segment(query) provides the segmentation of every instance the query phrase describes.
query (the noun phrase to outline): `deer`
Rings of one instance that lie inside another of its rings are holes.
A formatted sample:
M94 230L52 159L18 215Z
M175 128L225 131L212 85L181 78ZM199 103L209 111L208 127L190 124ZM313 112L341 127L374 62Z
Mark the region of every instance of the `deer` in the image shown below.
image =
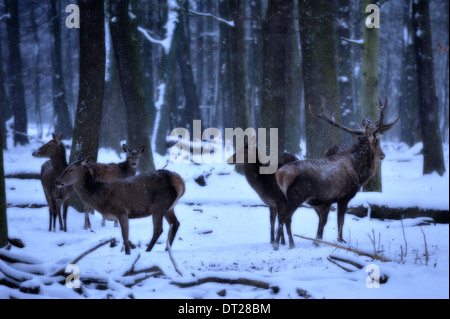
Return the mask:
M99 163L88 162L89 168L95 179L100 182L106 182L114 179L123 178L135 175L137 171L139 160L141 156L144 151L145 147L143 146L136 150L128 148L127 144L123 144L122 147L123 151L126 153L126 157L125 161L118 163L111 163L107 164ZM84 229L87 229L91 227L89 216L90 207L85 206L85 222ZM105 219L102 220L102 226L106 225L105 224ZM117 227L117 221L115 221L115 227Z
M55 187L55 181L68 166L65 147L62 141L62 134L56 134L52 133L52 140L42 146L37 150L32 153L32 156L38 158L51 158L41 166L41 173L40 175L45 197L49 207L49 215L50 219L49 226L49 231L56 231L56 218L58 215L60 230L67 232L67 212L71 194L73 190L71 186L60 188ZM61 219L61 205L63 210L63 216Z
M126 255L130 255L129 226L129 219L142 218L152 215L153 221L153 235L146 251L150 252L163 231L163 216L171 226L168 241L168 245L172 246L173 241L180 224L174 212L174 207L185 192L185 184L182 178L176 173L166 170L158 170L129 177L116 179L106 182L100 182L95 179L85 156L69 165L56 181L56 186L61 188L71 186L83 202L98 211L106 220L119 220Z
M394 126L399 119L400 115L395 120L388 124L384 124L384 112L388 104L387 96L384 106L379 98L379 104L375 103L380 113L378 121L373 122L368 119L362 121L362 129L350 129L329 118L325 113L323 105L320 114L315 113L309 106L310 111L314 117L322 120L354 136L358 143L350 146L339 154L320 159L309 159L292 162L281 167L275 174L276 181L287 200L287 208L279 217L279 224L274 249L278 250L283 224L286 223L290 249L295 247L290 227L291 219L294 212L302 203L306 202L314 208L319 217L319 223L316 238L322 240L324 227L327 222L330 207L333 203L337 203L338 242L344 242L342 232L347 205L365 183L374 175L378 161L384 159L385 155L380 146L380 136Z
M253 137L249 144L245 144L242 150L244 155L243 169L246 180L264 203L269 206L270 216L270 243L274 245L275 237L275 222L278 214L286 209L286 199L276 183L275 174L260 174L260 168L263 164L259 161L258 150L255 144L255 138ZM299 159L292 154L287 152L283 152L283 161L279 161L278 168L287 163L298 160ZM255 163L250 163L248 156L249 152L256 152L256 158ZM237 152L226 161L230 164L237 164ZM284 234L281 232L281 245L285 244Z

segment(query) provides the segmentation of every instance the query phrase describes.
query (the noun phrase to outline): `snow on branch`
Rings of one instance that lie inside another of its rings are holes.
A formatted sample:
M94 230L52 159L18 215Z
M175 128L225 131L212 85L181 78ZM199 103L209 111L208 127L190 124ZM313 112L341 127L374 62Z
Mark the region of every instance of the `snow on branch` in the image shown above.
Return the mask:
M142 33L150 42L162 45L164 48L163 42L164 40L155 39L150 33L149 30L143 28L139 26L137 27L138 31Z
M343 37L340 38L340 39L349 43L356 44L362 47L364 43L364 39L358 39L360 40L354 39L350 39Z
M203 13L191 10L192 9L188 9L187 12L194 15L206 17L209 17L215 20L225 24L231 27L235 27L234 22L233 20L229 21L222 18L216 16L210 13Z
M163 48L166 54L168 54L170 49L175 31L176 26L179 21L178 18L178 13L179 7L175 0L168 0L168 16L166 24L163 29L166 29L166 36L164 40L160 40L153 38L147 30L141 27L138 27L138 31L140 31L150 42L160 44Z
M7 20L5 19L10 19L10 13L6 13L8 14L5 14L1 16L0 17L0 21Z

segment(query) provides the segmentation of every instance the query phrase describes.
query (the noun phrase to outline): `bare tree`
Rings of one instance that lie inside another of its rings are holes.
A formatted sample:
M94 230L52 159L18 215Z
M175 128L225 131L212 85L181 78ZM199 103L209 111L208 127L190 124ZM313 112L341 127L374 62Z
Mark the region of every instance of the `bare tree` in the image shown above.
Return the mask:
M127 111L127 142L130 147L137 148L144 144L144 153L140 163L140 170L144 172L148 172L155 169L151 148L150 137L150 131L148 125L148 118L147 111L145 107L145 97L141 70L141 66L139 46L137 40L137 25L129 17L129 8L130 0L110 0L110 21L109 25L118 69L120 84Z
M0 147L0 249L8 244L8 232L7 221L6 206L5 183L4 173L3 156L3 149L4 148ZM0 142L2 139L2 133L0 130Z
M276 1L269 1L266 13L266 18L263 23L263 89L262 112L262 123L265 128L278 128L278 158L282 160L284 151L286 96L285 85L287 69L288 64L286 60L286 51L291 49L291 39L289 35L290 18L294 8L293 0L285 1L281 4ZM269 147L269 142L265 144Z
M70 162L72 162L81 155L90 155L95 162L97 157L102 111L105 77L105 60L106 56L105 49L104 8L104 1L80 1L79 5L80 9L80 67L78 100L70 158Z
M10 76L12 80L11 91L12 108L14 113L14 145L20 144L21 145L28 144L27 127L28 123L23 82L22 67L22 61L20 45L19 19L18 12L18 1L14 0L5 0L5 10L9 17L6 21L7 27L7 34L9 46L9 56Z
M445 171L445 165L443 155L442 143L439 125L437 108L438 104L436 92L433 62L432 41L431 36L430 17L429 2L425 0L415 0L412 5L413 30L416 56L416 66L418 79L419 95L419 107L420 121L423 143L423 153L424 157L423 168L423 173L428 174L435 172L442 176Z
M64 77L62 61L61 40L61 34L60 1L54 0L50 0L50 11L51 21L50 25L52 36L52 49L51 58L53 70L52 79L53 106L56 119L55 132L63 134L64 138L72 138L73 129L71 117L69 112L64 81Z
M361 97L361 111L362 119L375 119L377 116L378 110L374 101L377 101L378 95L378 72L379 50L379 28L375 27L369 28L366 24L366 19L362 18L363 38L362 54ZM380 162L374 175L363 187L365 191L382 191L381 172L381 162ZM366 9L369 4L376 4L376 0L363 0L362 4L362 16L366 17Z
M335 28L332 22L332 9L328 1L322 0L298 0L299 13L300 33L302 52L302 63L304 90L305 108L310 105L317 108L324 103L326 113L332 115L336 121L340 122L340 114L338 97L337 70L335 56L335 45L329 45L335 42ZM305 115L307 158L320 158L324 156L324 152L330 145L341 142L342 138L342 134L339 130L331 129L324 123L316 119L306 110Z

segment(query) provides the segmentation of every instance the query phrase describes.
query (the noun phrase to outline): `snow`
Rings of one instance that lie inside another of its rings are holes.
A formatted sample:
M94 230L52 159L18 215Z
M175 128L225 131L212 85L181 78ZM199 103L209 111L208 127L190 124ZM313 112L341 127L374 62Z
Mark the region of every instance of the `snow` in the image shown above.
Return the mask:
M167 21L164 27L166 30L166 37L161 40L156 39L151 36L147 30L141 27L138 27L138 31L140 31L150 42L159 44L164 48L165 54L169 54L170 49L173 37L175 32L176 24L179 22L178 17L178 10L179 8L177 2L174 0L168 0L168 16Z
M210 164L169 163L166 168L180 174L186 182L186 192L174 210L181 224L171 250L183 278L177 273L165 248L169 227L164 221L164 231L152 252L144 252L152 234L152 219L147 218L130 221L130 240L137 246L128 256L123 253L120 230L110 222L101 228L102 216L97 213L90 215L92 230L83 230L84 216L70 208L68 215L68 232L48 232L48 207L19 209L18 205L46 203L39 180L6 179L7 202L12 205L7 211L9 237L22 239L25 248L12 247L9 251L2 249L1 254L29 261L32 265L9 264L0 260L0 270L25 280L20 289L40 289L37 295L0 285L0 298L98 298L245 299L301 298L302 291L314 298L378 298L449 298L449 224L424 224L425 218L410 219L398 220L380 220L346 215L343 234L347 243L342 245L371 253L377 252L392 262L381 262L323 244L316 246L310 241L294 236L295 248L282 247L276 252L269 243L269 211L243 177L234 171L234 166L216 163ZM403 144L385 142L382 146L386 156L382 166L383 193L358 193L349 205L376 203L392 207L415 207L449 210L449 173L441 177L436 174L422 176L421 143L410 148ZM83 286L82 295L64 285L51 281L49 276L58 270L63 269L82 253L102 242L113 238L118 240L118 246L104 245L77 262L81 281L87 276L102 279L108 283L109 290L97 290L93 284ZM35 159L30 154L43 143L32 139L29 146L10 147L4 154L5 174L25 172L38 174L44 159ZM315 237L319 218L311 208L301 207L293 216L292 233L308 237ZM279 291L238 284L205 283L187 288L179 288L170 282L189 282L210 277L233 279L243 278L266 282L271 286L279 287ZM122 275L133 267L138 270L157 265L164 273L164 277L144 279L144 274L130 278ZM335 211L331 211L324 233L324 240L333 243L337 237L337 219ZM342 265L355 271L347 272L328 260L330 255L356 261L365 267L358 269L346 263ZM372 268L379 270L380 274L388 276L388 281L372 289L367 270ZM98 158L100 162L117 162L125 159L125 153L120 157L112 150L100 149ZM162 168L170 157L154 154L156 167ZM202 188L193 180L203 173L207 184ZM446 168L448 172L449 147L444 145ZM125 285L139 278L144 280L130 288ZM225 289L225 297L217 295ZM37 272L45 275L29 275Z

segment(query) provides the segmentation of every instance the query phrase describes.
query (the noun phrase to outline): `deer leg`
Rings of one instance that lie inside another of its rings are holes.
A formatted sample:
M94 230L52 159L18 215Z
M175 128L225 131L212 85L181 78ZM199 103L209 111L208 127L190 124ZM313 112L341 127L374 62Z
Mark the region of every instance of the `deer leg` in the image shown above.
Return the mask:
M50 202L49 207L49 231L53 230L52 229L52 219L53 213L52 214L53 207L52 209L52 205Z
M56 203L56 213L58 218L59 224L59 228L60 230L64 230L62 218L61 214L61 210L62 202L61 200L57 200Z
M297 207L293 207L283 212L279 212L278 215L278 227L276 235L276 239L273 245L274 250L278 250L280 241L283 234L283 227L286 222L286 226L289 238L290 246L294 244L290 227L291 219L291 218Z
M154 228L153 232L153 236L146 250L146 252L147 252L151 251L157 240L163 231L162 222L162 217L164 216L155 214L153 216L153 226Z
M127 214L124 213L119 216L119 223L121 228L122 236L124 243L126 256L130 254L129 229L129 223Z
M83 228L86 230L90 228L91 228L91 224L89 218L89 214L91 210L91 209L88 205L84 204L85 221L84 224Z
M49 212L49 231L53 230L52 229L52 225L53 207L53 200L51 196L46 192L45 193L45 189L44 188L44 192L46 200L48 204Z
M338 212L337 216L338 228L338 242L345 243L345 242L342 237L342 231L345 217L345 213L347 209L347 206L349 201L347 200L339 202L338 203Z
M324 204L313 208L314 209L318 215L319 219L319 223L316 236L316 239L321 239L323 238L323 234L324 228L327 222L329 212L331 205L327 204Z
M168 238L169 244L171 247L178 229L180 224L176 217L173 209L169 210L171 211L166 212L165 216L164 216L169 224L170 225L172 226L172 229L170 233L170 238Z
M275 221L277 218L277 211L275 207L273 207L269 206L270 214L270 243L273 245L275 242ZM284 237L282 240L283 243L284 239Z
M64 232L67 232L67 215L69 202L68 200L63 202L63 228Z
M291 229L291 225L292 215L290 215L286 218L285 223L287 232L289 239L289 249L295 248L295 244L294 243Z
M278 250L279 248L279 246L281 234L283 232L284 218L279 218L279 222L278 227L276 233L276 237L274 242L273 245L274 250Z
M51 219L50 223L50 227L49 231L51 230L56 231L56 220L57 216L56 209L56 202L54 201L52 201L51 207L52 205L51 214L50 220Z

